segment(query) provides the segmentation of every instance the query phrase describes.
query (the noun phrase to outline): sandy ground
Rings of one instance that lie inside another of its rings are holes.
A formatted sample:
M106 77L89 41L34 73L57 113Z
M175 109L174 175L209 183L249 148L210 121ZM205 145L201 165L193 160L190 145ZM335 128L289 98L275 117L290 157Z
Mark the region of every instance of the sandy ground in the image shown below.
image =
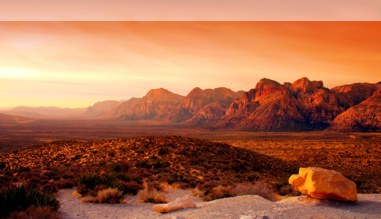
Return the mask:
M161 214L153 211L151 207L155 204L137 203L135 197L126 197L127 204L89 204L81 203L79 199L72 195L74 189L59 190L58 197L61 204L60 212L63 219L101 219L105 218L120 219L139 218L143 219L152 218L232 218L242 219L263 218L363 218L374 218L381 219L381 194L359 194L359 200L355 203L338 202L325 200L321 201L303 196L289 198L276 202L269 201L258 196L250 195L228 198L206 202L202 202L199 198L194 198L197 208L179 210L165 214ZM192 191L182 190L172 190L167 193L167 198L171 201L178 197L190 196Z

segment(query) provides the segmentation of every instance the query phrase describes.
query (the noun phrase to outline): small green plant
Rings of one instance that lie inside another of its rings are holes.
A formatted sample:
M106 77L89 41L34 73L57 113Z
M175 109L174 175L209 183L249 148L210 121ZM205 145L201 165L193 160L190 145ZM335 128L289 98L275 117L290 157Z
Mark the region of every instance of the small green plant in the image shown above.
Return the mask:
M50 195L40 191L27 185L15 186L11 185L0 190L0 218L9 216L11 212L24 211L32 206L41 207L48 207L54 211L57 211L59 207L59 203L54 197Z

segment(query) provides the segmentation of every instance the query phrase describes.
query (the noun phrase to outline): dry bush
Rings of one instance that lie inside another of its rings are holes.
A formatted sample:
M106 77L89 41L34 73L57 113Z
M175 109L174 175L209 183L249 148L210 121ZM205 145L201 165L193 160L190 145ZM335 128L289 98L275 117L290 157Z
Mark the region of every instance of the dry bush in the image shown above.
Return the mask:
M202 198L204 196L205 192L201 190L197 187L192 190L192 195L196 197L201 197Z
M7 218L10 219L58 219L59 217L57 212L48 207L39 207L31 206L33 207L29 207L27 210L18 212L14 212Z
M11 212L18 211L24 211L32 206L45 207L51 208L53 211L57 211L59 207L59 203L54 196L45 193L30 186L26 185L16 186L12 185L1 189L0 192L0 218L8 216Z
M276 194L273 188L268 184L263 181L257 181L254 183L242 183L236 184L234 188L230 191L232 196L251 195L258 195L266 199L274 201L276 196L275 197Z
M119 203L123 203L124 196L122 191L117 190L119 189L113 188L106 188L108 189L104 189L97 192L97 196L95 197L91 197L91 196L83 198L82 201L86 203L107 203L112 204Z
M143 189L138 192L137 194L139 202L146 203L166 203L168 202L163 192L159 191L155 188L152 187L147 184L149 183L144 182L143 185Z
M208 201L214 200L215 199L219 199L223 198L232 197L231 192L232 187L231 186L227 186L219 185L204 193L206 194L203 196L203 200Z
M163 183L160 183L159 187L161 191L165 191L177 189L181 189L181 186L177 183L170 184L166 182L161 182Z

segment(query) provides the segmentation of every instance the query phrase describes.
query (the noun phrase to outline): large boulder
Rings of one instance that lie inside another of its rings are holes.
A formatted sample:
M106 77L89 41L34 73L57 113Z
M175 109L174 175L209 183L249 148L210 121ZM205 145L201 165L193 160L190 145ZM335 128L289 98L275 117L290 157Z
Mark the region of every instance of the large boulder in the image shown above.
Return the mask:
M321 168L313 167L306 168L299 168L299 174L293 174L289 179L289 183L298 191L311 197L319 199L331 199L345 201L357 201L357 191L356 184L352 181L343 176L342 174L333 170L329 170Z

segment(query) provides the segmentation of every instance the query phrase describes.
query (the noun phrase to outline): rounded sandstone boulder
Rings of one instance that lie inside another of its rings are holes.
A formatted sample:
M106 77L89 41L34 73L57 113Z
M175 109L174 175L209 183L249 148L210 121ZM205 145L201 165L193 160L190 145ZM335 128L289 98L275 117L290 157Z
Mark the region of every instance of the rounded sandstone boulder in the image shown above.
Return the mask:
M344 201L357 201L357 191L356 184L352 181L345 177L340 173L336 171L315 167L310 167L306 168L299 168L299 174L293 174L289 179L289 183L298 191L311 197L319 199L330 199Z

